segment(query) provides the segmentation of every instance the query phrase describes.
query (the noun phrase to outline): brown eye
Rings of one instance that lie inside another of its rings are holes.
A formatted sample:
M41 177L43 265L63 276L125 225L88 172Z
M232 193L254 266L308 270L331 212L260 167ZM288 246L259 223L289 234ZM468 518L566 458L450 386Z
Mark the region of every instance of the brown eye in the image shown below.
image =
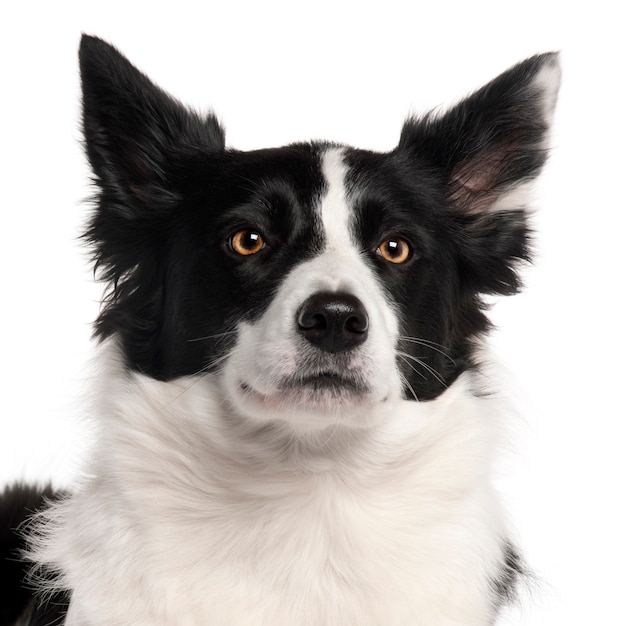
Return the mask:
M229 244L232 250L236 253L243 256L248 256L257 253L265 247L265 242L262 235L257 231L250 229L243 229L238 231L230 237Z
M405 239L398 237L394 237L383 241L376 250L375 253L383 258L385 261L396 264L401 264L406 262L410 258L412 250L410 244Z

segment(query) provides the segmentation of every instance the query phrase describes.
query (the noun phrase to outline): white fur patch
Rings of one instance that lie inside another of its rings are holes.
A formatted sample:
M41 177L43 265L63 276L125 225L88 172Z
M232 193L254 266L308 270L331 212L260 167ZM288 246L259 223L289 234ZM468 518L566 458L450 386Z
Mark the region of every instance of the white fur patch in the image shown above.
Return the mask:
M468 377L461 379L439 398L429 403L400 402L384 423L370 429L337 428L318 437L299 438L280 425L256 427L231 415L213 375L162 383L119 367L113 345L107 348L108 369L98 377L106 382L100 393L101 434L85 488L51 512L48 539L42 542L38 557L59 567L72 591L72 606L66 626L205 626L209 624L236 626L483 626L492 622L491 581L496 577L504 528L487 479L498 407L496 400L474 397Z
M503 211L509 211L525 209L532 205L533 191L535 187L535 180L525 182L513 185L505 191L502 191L495 201L488 207L486 213L493 213Z
M550 63L545 63L534 79L534 85L537 89L539 93L539 97L544 109L545 121L549 128L552 124L562 77L562 71L558 59L557 55Z
M322 162L322 172L327 183L328 189L321 202L320 211L326 242L326 250L331 252L348 254L357 252L354 248L354 243L351 239L350 234L351 212L347 201L345 185L346 167L343 161L344 155L344 150L340 148L331 148L324 154Z

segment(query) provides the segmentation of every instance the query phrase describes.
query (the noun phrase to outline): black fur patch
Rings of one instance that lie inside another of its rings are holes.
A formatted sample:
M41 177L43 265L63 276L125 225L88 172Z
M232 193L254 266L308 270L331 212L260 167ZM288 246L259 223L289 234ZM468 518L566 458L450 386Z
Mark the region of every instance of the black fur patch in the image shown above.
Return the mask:
M500 606L509 604L517 598L517 591L521 580L529 575L523 560L516 548L511 543L506 542L503 547L502 561L500 575L497 579L493 581L493 586L496 606Z
M61 623L67 610L69 599L64 593L57 593L45 600L37 598L27 582L28 572L30 565L23 557L26 544L22 535L29 517L46 506L46 503L60 496L59 492L55 492L50 486L42 488L17 484L6 488L0 497L0 577L3 589L3 600L0 604L0 626L12 626L19 618L26 619L27 626L48 626Z

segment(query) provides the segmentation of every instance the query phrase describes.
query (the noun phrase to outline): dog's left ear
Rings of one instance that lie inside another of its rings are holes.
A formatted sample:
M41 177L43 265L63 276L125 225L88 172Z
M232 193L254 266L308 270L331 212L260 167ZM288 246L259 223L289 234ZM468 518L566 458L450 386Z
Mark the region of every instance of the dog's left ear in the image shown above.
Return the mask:
M525 209L528 205L531 184L539 173L547 157L549 133L560 83L560 67L557 53L547 53L530 58L508 70L442 115L431 115L421 119L409 119L403 128L398 151L408 152L426 164L444 184L447 197L465 231L460 244L466 248L461 251L465 273L479 291L505 294L515 292L519 286L519 279L515 270L515 261L529 258Z

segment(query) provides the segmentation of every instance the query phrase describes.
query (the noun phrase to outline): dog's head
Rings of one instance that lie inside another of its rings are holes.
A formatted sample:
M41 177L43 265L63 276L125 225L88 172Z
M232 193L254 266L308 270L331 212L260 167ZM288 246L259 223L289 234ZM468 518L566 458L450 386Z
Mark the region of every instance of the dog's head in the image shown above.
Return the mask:
M111 46L95 38L84 36L80 52L86 147L98 188L98 204L87 233L98 266L111 287L95 329L100 338L115 337L121 346L127 367L161 380L190 375L215 375L229 401L240 414L256 420L283 420L303 428L318 428L341 420L362 426L379 419L401 399L424 401L434 399L473 363L475 340L489 328L482 300L483 294L514 294L520 287L516 264L529 258L526 214L529 186L545 162L548 132L559 82L557 55L543 54L520 63L445 113L406 121L396 149L384 154L320 142L247 152L226 148L222 129L213 115L202 116L187 109L155 86Z

